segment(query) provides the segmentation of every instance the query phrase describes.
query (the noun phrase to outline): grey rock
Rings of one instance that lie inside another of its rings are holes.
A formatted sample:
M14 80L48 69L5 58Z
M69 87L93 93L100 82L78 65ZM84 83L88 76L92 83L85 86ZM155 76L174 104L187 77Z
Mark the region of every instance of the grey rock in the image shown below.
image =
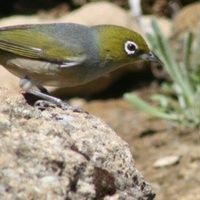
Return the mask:
M118 199L149 200L154 199L154 194L150 185L145 180L135 167L133 159L127 143L122 140L111 128L99 119L91 115L83 113L77 113L56 108L47 108L42 111L27 104L21 95L9 96L7 90L0 89L0 174L0 196L2 200L17 199L54 199L58 200L71 199L98 199L113 200Z

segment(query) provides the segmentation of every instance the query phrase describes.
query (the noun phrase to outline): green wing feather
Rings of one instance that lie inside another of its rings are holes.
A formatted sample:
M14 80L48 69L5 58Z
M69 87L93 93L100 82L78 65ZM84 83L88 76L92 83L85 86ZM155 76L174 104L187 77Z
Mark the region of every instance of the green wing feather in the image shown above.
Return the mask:
M71 66L79 64L85 60L85 56L81 48L70 48L60 42L58 42L57 38L49 33L45 34L44 30L41 34L39 31L32 28L25 28L27 29L21 28L12 28L10 29L0 30L0 49L18 55L28 58L33 59L44 60L50 62L63 63L67 65Z

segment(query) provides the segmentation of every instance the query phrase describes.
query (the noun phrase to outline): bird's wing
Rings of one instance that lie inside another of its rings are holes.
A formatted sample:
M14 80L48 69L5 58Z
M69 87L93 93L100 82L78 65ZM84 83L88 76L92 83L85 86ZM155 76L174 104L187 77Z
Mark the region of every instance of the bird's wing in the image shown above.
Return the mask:
M26 28L14 28L4 30L0 29L0 49L8 52L28 58L32 59L43 60L49 62L59 63L61 67L69 67L80 64L84 61L86 57L81 48L76 46L76 44L69 44L67 49L67 45L63 42L56 38L54 34L36 31L30 27Z

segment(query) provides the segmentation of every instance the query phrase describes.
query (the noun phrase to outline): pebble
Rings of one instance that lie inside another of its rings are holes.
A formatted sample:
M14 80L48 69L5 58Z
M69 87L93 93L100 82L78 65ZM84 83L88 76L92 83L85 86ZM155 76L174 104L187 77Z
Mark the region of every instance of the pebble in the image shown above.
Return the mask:
M180 156L176 155L174 156L168 156L157 160L153 165L155 168L160 168L174 165L179 163L180 159Z

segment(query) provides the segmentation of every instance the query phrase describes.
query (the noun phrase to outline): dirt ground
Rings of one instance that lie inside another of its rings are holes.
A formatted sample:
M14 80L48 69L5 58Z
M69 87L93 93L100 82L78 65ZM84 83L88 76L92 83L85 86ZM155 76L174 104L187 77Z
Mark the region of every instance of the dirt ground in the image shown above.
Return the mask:
M196 200L200 199L199 187L200 181L200 147L199 149L200 141L200 130L196 130L192 128L185 128L184 126L178 125L172 122L155 118L138 110L130 105L130 104L121 98L117 99L95 100L88 102L84 107L88 112L103 119L107 123L115 130L117 134L123 138L130 146L131 151L135 160L137 169L143 174L146 180L153 186L156 193L156 199L161 200ZM153 166L156 161L167 156L178 156L179 160L176 164L166 167L156 168ZM151 88L144 89L140 89L139 92L145 96L151 93Z

